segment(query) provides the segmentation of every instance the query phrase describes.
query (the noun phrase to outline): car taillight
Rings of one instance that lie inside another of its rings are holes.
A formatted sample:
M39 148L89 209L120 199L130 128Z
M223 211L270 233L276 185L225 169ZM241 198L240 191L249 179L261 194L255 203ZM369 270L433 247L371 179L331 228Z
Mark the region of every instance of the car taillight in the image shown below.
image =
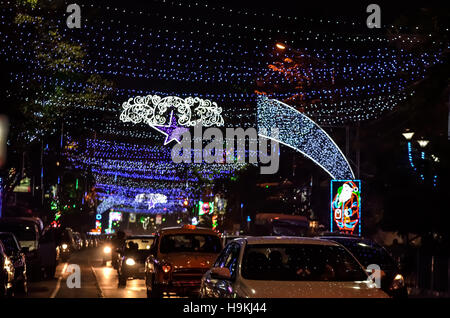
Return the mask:
M166 273L170 272L172 268L171 267L170 265L164 265L163 264L162 269L164 272L165 273Z

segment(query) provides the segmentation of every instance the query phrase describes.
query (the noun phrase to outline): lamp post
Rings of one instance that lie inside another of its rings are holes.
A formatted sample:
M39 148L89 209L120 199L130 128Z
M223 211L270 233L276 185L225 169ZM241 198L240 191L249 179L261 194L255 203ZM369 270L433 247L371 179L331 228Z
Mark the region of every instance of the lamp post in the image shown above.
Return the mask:
M419 145L422 149L421 153L422 165L422 171L426 168L424 168L425 162L424 164L425 157L425 153L424 149L425 149L429 142L430 141L423 138L422 138L418 140L417 141ZM421 176L422 181L424 181L424 175L422 172Z
M417 169L414 164L412 156L412 139L415 133L411 131L408 129L406 129L406 131L402 133L407 142L408 159L410 163L410 164L414 171L417 171Z
M408 130L403 133L402 134L407 141L411 141L413 137L414 134L416 133L412 132L411 132Z
M428 145L429 141L430 140L421 139L416 141L418 142L418 143L421 148L423 149Z

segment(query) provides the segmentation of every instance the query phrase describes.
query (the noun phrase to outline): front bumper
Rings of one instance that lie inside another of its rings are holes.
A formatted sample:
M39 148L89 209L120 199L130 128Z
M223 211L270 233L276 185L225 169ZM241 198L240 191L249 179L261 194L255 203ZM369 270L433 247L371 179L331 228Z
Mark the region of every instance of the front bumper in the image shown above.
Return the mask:
M201 281L204 274L208 269L180 269L173 272L169 274L162 274L162 279L159 285L164 291L170 292L174 292L178 294L187 295L191 295L193 294L198 295L200 291Z
M182 282L184 283L176 282L167 282L169 283L164 283L159 285L160 288L162 292L175 293L176 295L183 296L191 296L198 297L200 294L200 283L196 282Z

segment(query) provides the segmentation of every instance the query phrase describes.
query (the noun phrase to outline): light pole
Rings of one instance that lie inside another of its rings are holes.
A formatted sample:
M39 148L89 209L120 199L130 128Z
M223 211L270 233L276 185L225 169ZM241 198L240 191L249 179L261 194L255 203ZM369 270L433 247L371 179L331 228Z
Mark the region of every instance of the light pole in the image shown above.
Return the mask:
M403 133L402 134L407 141L408 158L411 166L414 170L415 171L417 170L413 162L412 155L412 144L411 142L413 137L415 133L408 129Z
M425 163L424 164L425 158L425 151L424 151L426 147L429 143L429 142L430 141L423 138L418 140L417 141L419 145L422 149L421 154L422 164L423 170L420 176L422 180L423 181L424 181L424 177Z

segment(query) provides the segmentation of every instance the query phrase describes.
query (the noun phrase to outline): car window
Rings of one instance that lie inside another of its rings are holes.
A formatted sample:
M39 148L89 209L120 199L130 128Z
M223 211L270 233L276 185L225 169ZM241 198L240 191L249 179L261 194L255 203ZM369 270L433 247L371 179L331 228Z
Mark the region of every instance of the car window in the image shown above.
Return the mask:
M149 250L151 247L154 241L154 238L127 238L125 242L125 246L128 248L130 248L130 243L135 244L137 244L137 249L140 250Z
M254 280L295 281L360 281L367 280L367 275L351 254L341 246L312 244L267 244L261 245L248 245L245 251L242 263L242 275L245 279Z
M161 241L160 248L160 252L164 254L167 253L187 252L208 253L219 253L221 250L221 242L219 237L213 235L201 234L170 234L162 236Z
M371 244L367 242L363 242L358 240L340 239L332 239L341 244L349 250L357 259L364 267L366 267L371 264L376 264L380 266L380 268L387 268L389 269L396 266L394 261L384 248L375 244Z
M13 254L18 252L20 249L17 243L12 235L6 234L0 234L0 240L2 243L4 247L6 254L9 256L13 255Z
M225 267L229 269L232 278L235 277L237 268L238 266L238 262L240 251L240 246L237 244L234 243L230 244L230 252L227 256L223 265L223 267Z
M227 258L230 253L231 249L231 245L226 245L226 246L222 252L218 257L215 263L214 262L214 267L222 267L224 263L226 258Z

